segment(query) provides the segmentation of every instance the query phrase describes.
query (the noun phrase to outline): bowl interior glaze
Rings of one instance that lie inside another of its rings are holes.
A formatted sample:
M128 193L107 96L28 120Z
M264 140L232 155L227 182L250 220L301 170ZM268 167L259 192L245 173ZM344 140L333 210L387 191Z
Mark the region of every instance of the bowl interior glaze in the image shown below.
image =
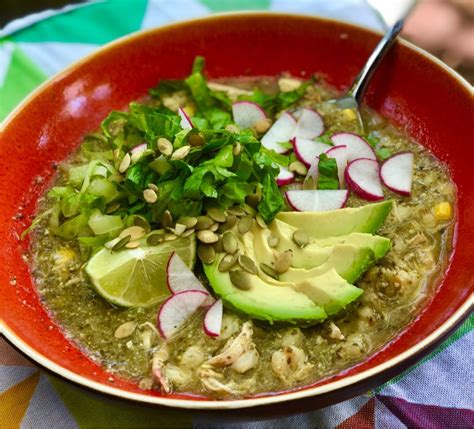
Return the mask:
M205 55L209 77L252 75L272 75L285 72L304 77L316 72L339 89L346 88L365 61L380 36L367 30L338 22L300 16L261 13L257 14L230 14L181 23L133 35L116 42L68 69L45 84L5 121L0 132L0 205L0 234L3 242L0 248L0 279L1 313L7 338L39 363L72 380L105 392L142 401L182 407L207 408L254 406L333 391L333 402L349 394L341 391L344 379L350 385L369 376L377 376L373 384L386 379L398 356L402 362L414 357L414 348L431 334L433 338L426 346L432 346L460 321L473 287L472 256L474 252L474 196L472 174L473 101L468 85L445 67L404 43L396 45L377 72L366 98L368 104L411 135L447 164L458 191L457 220L453 242L454 251L437 293L418 318L394 341L362 363L333 377L282 395L261 395L257 398L220 402L184 394L163 395L158 392L143 392L133 383L114 377L88 358L68 340L43 308L36 293L25 257L29 244L28 239L20 241L19 236L32 219L38 196L47 188L57 163L66 157L80 142L83 135L94 130L110 110L126 108L127 103L143 95L162 78L182 78L186 76L196 55Z

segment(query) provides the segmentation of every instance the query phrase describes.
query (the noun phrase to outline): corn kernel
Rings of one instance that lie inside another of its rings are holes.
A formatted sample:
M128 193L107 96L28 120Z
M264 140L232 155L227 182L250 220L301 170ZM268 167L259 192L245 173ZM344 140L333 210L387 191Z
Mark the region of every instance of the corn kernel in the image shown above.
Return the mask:
M353 109L347 108L343 110L342 113L345 117L348 120L352 121L357 119L356 113L355 113Z
M452 207L451 203L447 202L443 202L436 204L434 208L434 212L435 216L438 221L447 220L451 219L452 217Z

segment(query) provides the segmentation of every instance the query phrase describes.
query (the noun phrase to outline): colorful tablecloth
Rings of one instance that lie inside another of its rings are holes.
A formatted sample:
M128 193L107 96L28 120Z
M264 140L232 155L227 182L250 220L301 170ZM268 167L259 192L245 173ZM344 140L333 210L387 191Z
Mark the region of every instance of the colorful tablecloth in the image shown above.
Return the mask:
M474 319L472 315L456 333L434 352L417 365L388 383L360 397L317 411L281 419L239 423L210 420L185 411L159 410L108 399L67 383L45 373L37 368L0 339L0 429L23 428L174 428L182 427L207 428L253 428L257 429L318 428L474 428L474 381L473 377ZM134 31L162 25L171 22L223 11L257 9L299 12L335 18L382 30L384 25L379 16L362 0L112 0L92 2L85 5L67 7L60 11L47 11L12 22L0 31L0 120L4 118L20 100L47 78L103 44Z

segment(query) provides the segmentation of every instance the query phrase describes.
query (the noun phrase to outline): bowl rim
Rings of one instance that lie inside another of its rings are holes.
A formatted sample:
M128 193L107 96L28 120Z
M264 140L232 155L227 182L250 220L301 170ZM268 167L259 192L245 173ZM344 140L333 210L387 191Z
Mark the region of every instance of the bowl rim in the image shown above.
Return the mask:
M35 350L24 341L0 319L0 332L14 347L45 369L83 387L118 398L127 399L135 402L177 408L199 410L227 410L262 406L312 397L336 391L370 378L397 366L410 358L418 356L426 349L436 344L466 318L474 305L474 296L472 293L463 303L444 323L418 343L392 358L365 371L315 387L300 386L294 390L242 399L220 400L205 398L188 399L170 398L133 392L101 383L75 373L54 362ZM195 23L218 20L223 17L231 16L289 16L297 18L312 19L316 21L327 21L363 29L382 37L383 33L367 27L330 18L296 13L272 11L236 11L215 14L176 22L131 33L116 39L96 49L92 52L49 78L33 91L14 108L0 124L0 129L6 127L27 104L48 87L95 57L132 39L141 37L145 34L165 31L173 27ZM399 36L398 42L430 60L443 69L464 86L468 91L472 91L472 87L466 79L435 56Z

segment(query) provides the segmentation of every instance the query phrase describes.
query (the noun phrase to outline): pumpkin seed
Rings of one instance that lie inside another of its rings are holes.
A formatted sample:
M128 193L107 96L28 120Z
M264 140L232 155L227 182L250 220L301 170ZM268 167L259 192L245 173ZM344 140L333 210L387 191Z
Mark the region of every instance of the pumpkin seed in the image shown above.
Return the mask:
M131 239L131 235L127 235L115 243L111 250L113 252L121 250Z
M172 227L173 225L173 219L171 214L169 210L166 210L163 214L162 218L161 219L161 223L163 227Z
M211 245L200 244L197 248L197 253L199 258L202 262L206 264L210 264L214 262L216 254L214 247Z
M159 191L159 190L158 186L152 183L150 183L146 186L148 186L148 188L158 193Z
M133 321L129 321L122 324L116 329L114 333L114 337L117 339L122 339L131 336L135 330L137 326L137 323Z
M249 274L246 272L242 270L234 270L229 273L229 276L231 281L234 286L242 290L248 290L251 288Z
M196 217L181 217L177 222L186 226L186 228L192 228L196 226L197 222L198 221Z
M241 149L242 149L241 145L238 141L233 147L233 156L237 156L241 153Z
M253 127L258 134L262 134L266 132L270 127L272 124L272 123L271 119L267 118L265 118L260 120L255 123L254 127Z
M143 197L147 203L153 204L154 203L158 200L158 196L156 192L154 190L150 189L145 189L143 192Z
M207 216L216 221L217 222L221 222L221 223L226 221L226 214L221 209L212 207L214 208L207 209Z
M108 214L114 213L116 211L120 208L121 204L119 202L115 202L110 204L106 207L105 213Z
M237 217L234 215L228 215L225 222L221 224L220 223L219 232L223 232L222 233L234 227L237 222Z
M134 225L123 230L119 235L120 238L127 236L129 236L132 241L138 240L143 237L144 237L146 233L145 229L140 226L138 226Z
M140 246L140 242L138 241L129 241L125 246L125 248L131 249L138 248Z
M240 234L244 234L248 232L251 228L253 224L254 219L253 218L251 215L247 215L243 217L242 217L239 222L238 227Z
M243 216L247 214L245 210L241 207L239 206L235 206L228 209L227 210L228 213L239 217Z
M118 237L115 238L105 243L104 246L109 249L113 249L113 248L121 239Z
M253 260L249 257L245 255L240 255L238 259L238 262L241 267L246 271L252 274L256 274L258 273L258 269L256 265Z
M222 237L213 245L216 252L219 253L223 253L224 251L223 245L223 241Z
M181 238L182 236L183 238L191 236L195 231L195 230L196 229L192 228L185 231L185 232L181 234Z
M148 236L146 241L148 245L154 246L157 245L162 242L164 238L164 234L156 233L152 233L152 234Z
M173 152L171 156L171 160L181 160L185 158L189 153L191 149L191 146L187 145L185 145Z
M218 270L221 272L226 272L230 270L236 263L238 259L238 253L236 253L232 255L225 255L220 262L218 266Z
M309 236L302 230L296 230L293 234L293 241L301 248L305 246L309 243Z
M277 272L270 266L264 263L260 263L259 266L262 271L269 276L277 280L279 279L279 276Z
M138 215L133 218L133 224L142 228L146 231L144 232L149 232L151 228L149 222L142 216Z
M210 231L215 232L219 229L220 224L217 222L216 222L212 224L209 228Z
M240 133L240 129L235 125L234 124L230 124L225 127L225 130L230 132L234 134L238 134Z
M126 153L119 166L119 172L121 173L125 173L129 167L131 163L131 158L129 153Z
M260 214L257 214L257 216L255 218L258 225L259 226L262 228L266 228L267 226L265 222Z
M188 141L190 145L195 147L198 146L202 146L205 142L205 141L202 135L198 133L194 133L190 135L189 136Z
M167 139L162 137L158 139L157 143L157 147L160 152L161 153L166 156L170 156L172 154L173 150L173 146L171 142Z
M174 228L174 231L176 235L181 236L186 230L186 226L182 224L178 223L177 222Z
M230 254L234 254L238 249L238 243L237 239L231 231L228 231L223 234L222 240L223 238L223 247L226 253Z
M294 161L289 164L288 168L290 172L294 172L300 175L304 176L306 175L308 171L306 165L299 161Z
M276 258L274 269L276 273L281 274L287 271L290 267L292 262L293 254L291 250L287 250L283 252Z
M269 247L273 248L277 247L280 241L280 239L278 236L270 235L267 240Z
M177 235L170 233L165 233L163 238L165 242L167 242L175 240L178 238Z
M217 242L219 238L218 235L213 232L209 230L203 230L197 232L197 239L202 242L208 244Z
M252 195L247 196L245 200L247 204L251 206L252 208L256 209L260 201L260 197L256 194L252 194Z
M199 230L203 230L207 229L214 223L213 220L206 216L198 216L197 218L196 229Z

